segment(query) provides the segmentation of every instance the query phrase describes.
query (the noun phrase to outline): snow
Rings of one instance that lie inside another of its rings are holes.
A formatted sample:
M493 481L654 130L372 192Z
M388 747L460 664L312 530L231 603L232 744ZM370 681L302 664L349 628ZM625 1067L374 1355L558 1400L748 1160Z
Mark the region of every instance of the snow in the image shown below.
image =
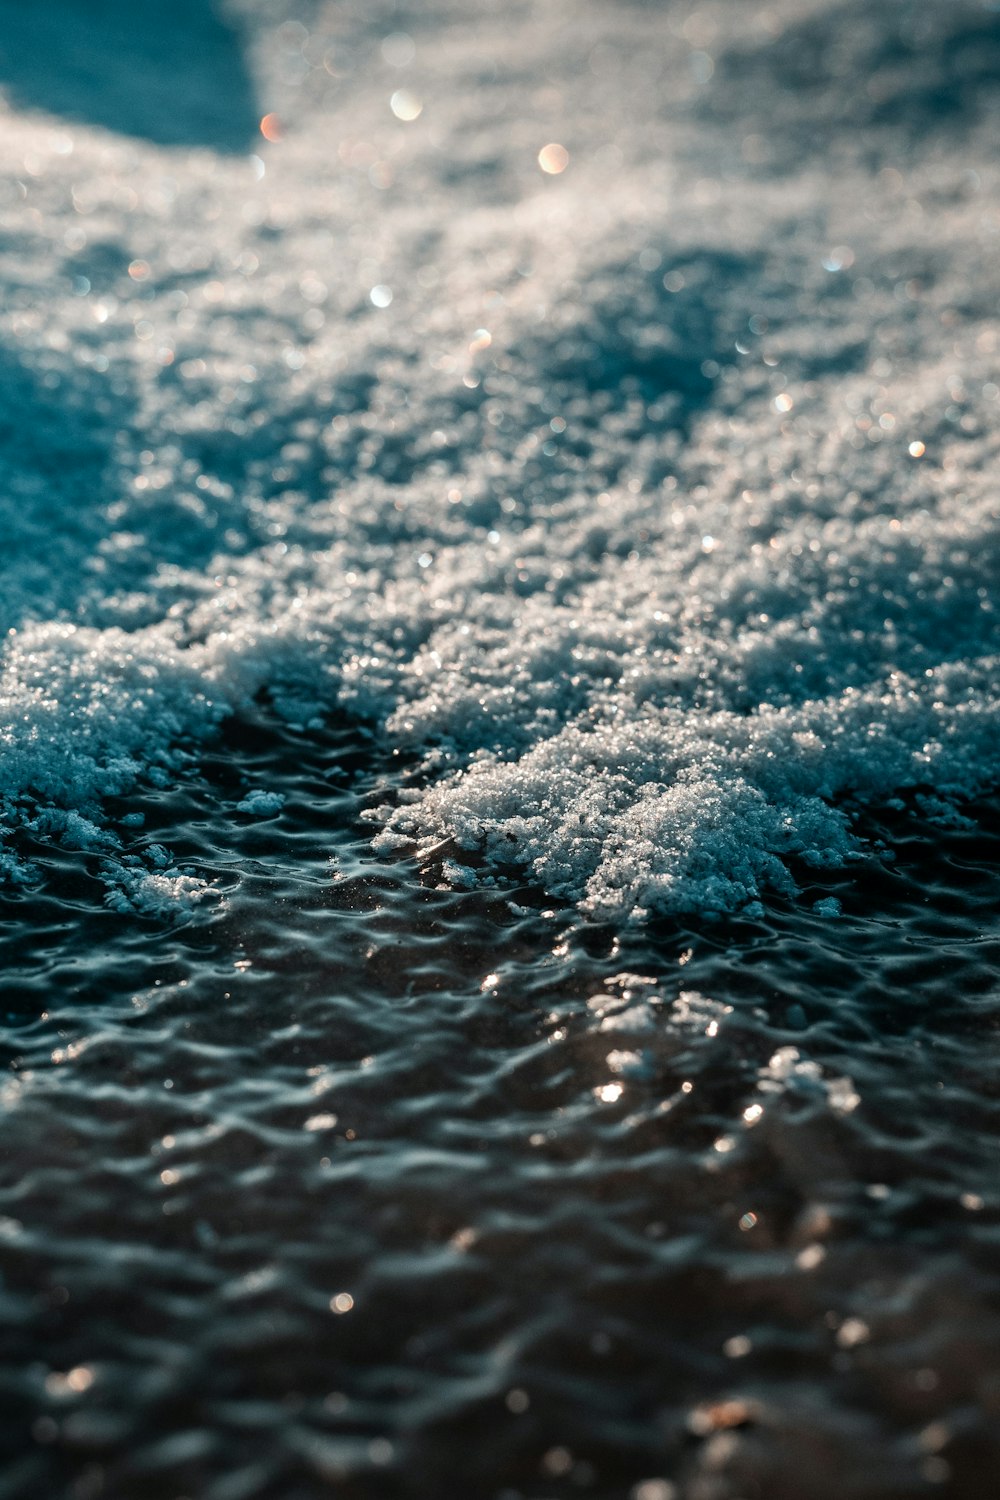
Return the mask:
M199 49L169 48L143 102L54 56L43 74L0 54L5 96L0 164L0 628L8 632L0 682L0 828L24 821L107 854L124 833L107 822L102 799L184 777L191 748L262 691L289 722L316 726L335 707L359 715L423 763L404 796L388 783L375 847L450 851L444 873L459 885L474 879L465 850L614 922L652 911L727 912L791 884L787 858L835 867L858 848L845 808L919 787L940 811L996 785L998 342L997 92L988 85L1000 30L990 6L715 0L703 4L323 5L186 4L183 19L151 7L150 36L198 19ZM105 39L108 71L146 45L110 3L88 32L88 49ZM155 906L201 894L168 870L148 873ZM149 909L121 859L110 858L113 898ZM255 816L277 812L282 792L263 787L238 805ZM229 113L208 102L209 74L236 102ZM542 170L538 153L559 144L565 167ZM79 17L60 5L67 48Z
M251 791L236 804L237 810L258 817L270 817L279 813L284 806L285 798L282 794L258 788Z

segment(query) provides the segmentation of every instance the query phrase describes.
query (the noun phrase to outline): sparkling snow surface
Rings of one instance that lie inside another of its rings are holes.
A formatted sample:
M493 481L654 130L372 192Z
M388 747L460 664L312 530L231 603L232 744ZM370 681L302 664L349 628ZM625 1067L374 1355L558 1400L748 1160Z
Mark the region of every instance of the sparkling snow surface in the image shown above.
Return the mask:
M1000 1491L1000 778L997 774L997 450L1000 445L1000 0L0 0L0 1415L0 1500L995 1500Z
M161 844L131 857L103 799L184 780L192 749L262 693L288 723L309 728L338 708L374 724L418 771L387 789L372 830L378 847L440 851L456 884L511 870L599 917L737 909L790 882L786 858L833 867L856 851L852 812L915 787L947 807L996 784L998 339L997 13L992 5L723 0L678 4L279 5L239 0L152 79L126 134L99 115L101 44L139 69L141 42L102 13L86 31L97 82L60 96L60 67L32 69L39 27L16 6L0 60L5 99L0 157L0 454L3 826L102 854L112 903L157 912L208 894ZM208 67L228 107L187 111L185 87ZM255 787L238 808L259 819L280 810L281 788ZM79 7L61 4L53 25L79 53ZM32 872L12 850L0 857L15 882Z

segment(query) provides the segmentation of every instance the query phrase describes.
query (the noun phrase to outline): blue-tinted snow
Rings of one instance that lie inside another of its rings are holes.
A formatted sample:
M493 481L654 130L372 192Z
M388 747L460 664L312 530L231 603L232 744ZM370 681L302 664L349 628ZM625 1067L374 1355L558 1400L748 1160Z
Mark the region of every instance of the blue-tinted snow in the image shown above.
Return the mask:
M403 794L391 784L372 832L384 847L444 849L454 880L466 880L465 850L526 870L552 893L614 920L643 910L729 910L788 883L787 857L829 866L852 853L848 806L917 786L948 803L996 784L998 338L997 17L988 5L757 3L348 6L282 19L246 0L228 11L223 75L276 121L237 154L211 119L157 130L143 111L109 125L79 79L63 115L56 57L47 89L10 54L0 164L0 455L3 822L103 851L113 902L150 908L207 894L189 872L117 862L101 801L143 782L169 784L224 717L264 691L288 721L308 726L338 707L364 717L424 766ZM563 173L542 173L537 153L553 141L570 153ZM421 108L400 120L390 101L404 87Z

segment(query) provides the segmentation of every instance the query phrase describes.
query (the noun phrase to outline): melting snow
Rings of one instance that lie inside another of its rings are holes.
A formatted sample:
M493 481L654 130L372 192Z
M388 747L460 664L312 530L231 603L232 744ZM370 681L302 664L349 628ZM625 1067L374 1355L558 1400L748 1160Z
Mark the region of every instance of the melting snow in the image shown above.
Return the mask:
M426 767L405 801L388 793L376 845L451 850L445 873L465 883L471 849L603 917L741 907L767 888L792 889L786 859L836 866L856 845L843 805L922 786L940 811L996 783L998 450L996 99L983 82L998 45L973 2L927 9L914 44L906 6L714 0L698 9L557 3L469 11L441 0L423 10L404 64L387 61L398 11L376 4L282 30L262 3L241 0L233 22L267 129L237 150L212 116L179 141L130 115L123 130L11 81L0 154L0 520L0 616L8 634L0 684L0 826L73 812L52 834L106 847L102 798L183 776L188 748L263 689L288 721L308 726L337 705L373 721ZM144 908L203 894L183 873L121 874L111 899ZM238 805L257 816L277 812L282 793L262 787ZM794 63L812 48L822 61L803 78ZM558 173L538 165L561 142Z

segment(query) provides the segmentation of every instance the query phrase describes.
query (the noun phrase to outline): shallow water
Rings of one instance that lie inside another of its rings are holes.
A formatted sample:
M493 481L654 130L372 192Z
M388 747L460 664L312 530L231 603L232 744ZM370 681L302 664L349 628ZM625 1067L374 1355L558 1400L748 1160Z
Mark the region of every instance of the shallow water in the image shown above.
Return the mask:
M148 0L58 0L45 7L0 3L0 1500L566 1500L980 1500L1000 1493L998 626L1000 12L995 0L479 0Z
M178 925L108 909L95 854L40 850L37 884L3 899L5 1063L0 1199L4 1496L244 1498L624 1495L732 1500L745 1496L993 1496L1000 1471L1000 1187L995 1156L1000 1107L996 803L975 808L980 825L943 831L903 808L865 826L893 849L769 906L761 919L640 928L616 937L526 889L445 890L433 865L375 859L360 812L408 774L355 725L296 734L261 714L230 727L178 790L148 793L136 850L166 836L177 858L220 891ZM281 786L286 805L270 818L232 810L255 785Z

